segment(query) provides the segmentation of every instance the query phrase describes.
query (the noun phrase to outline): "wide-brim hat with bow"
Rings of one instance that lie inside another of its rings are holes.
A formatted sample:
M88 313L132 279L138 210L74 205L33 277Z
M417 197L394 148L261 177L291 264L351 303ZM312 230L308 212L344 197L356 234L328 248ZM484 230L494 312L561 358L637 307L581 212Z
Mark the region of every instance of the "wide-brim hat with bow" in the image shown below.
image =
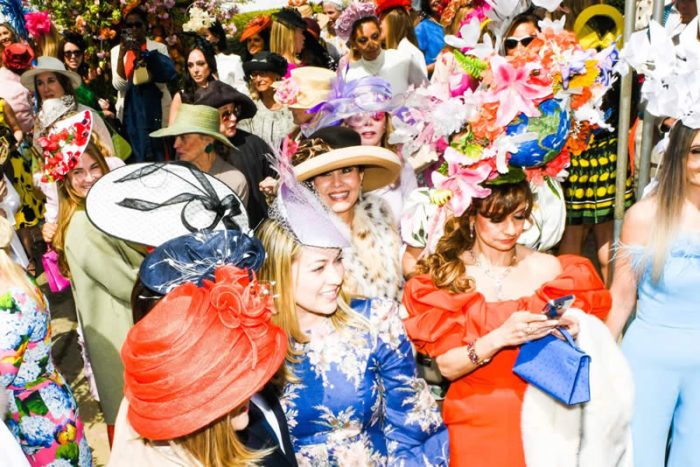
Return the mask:
M129 331L121 351L124 368L124 393L129 403L127 417L134 430L147 440L171 440L197 431L238 408L263 387L278 370L287 353L287 338L284 331L269 321L274 309L271 295L265 286L257 282L254 273L228 264L216 270L214 282L206 281L202 288L190 282L177 287L158 302L152 310Z
M236 193L227 185L214 177L202 172L191 164L184 162L130 164L103 175L91 188L86 199L86 212L89 219L97 228L111 236L127 241L148 246L158 246L175 237L202 230L238 230L245 233L249 233L248 217L242 202Z
M312 154L305 160L295 165L294 170L298 180L303 181L309 180L320 174L345 167L360 166L364 172L362 188L365 192L384 187L394 182L399 176L401 169L401 161L395 153L387 149L377 146L361 146L361 137L354 131L345 127L335 126L322 129L311 135L308 140L320 139L331 147L329 151ZM303 139L299 146L303 146Z
M181 104L179 108L173 124L167 127L150 133L150 137L155 137L176 136L186 134L202 134L210 136L230 147L234 147L227 137L219 132L220 124L219 114L217 109L206 105L199 105Z
M37 60L37 65L33 69L25 71L21 76L20 81L23 86L32 91L35 91L35 77L41 73L50 72L63 75L68 78L73 89L77 89L82 83L82 78L76 73L66 69L64 63L55 57L47 56L40 56Z

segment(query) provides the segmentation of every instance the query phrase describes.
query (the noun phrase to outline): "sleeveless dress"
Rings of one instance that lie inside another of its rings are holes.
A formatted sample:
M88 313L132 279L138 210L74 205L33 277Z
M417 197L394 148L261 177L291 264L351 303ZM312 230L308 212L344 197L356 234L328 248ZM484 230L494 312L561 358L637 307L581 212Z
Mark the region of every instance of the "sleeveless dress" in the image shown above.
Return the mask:
M287 384L280 401L286 417L297 461L300 466L448 466L449 453L448 436L438 408L425 382L418 377L410 343L399 318L396 304L390 300L352 300L352 309L368 321L368 329L347 326L338 331L328 319L307 344L292 343L301 356L290 368L299 381Z
M611 307L611 297L588 259L572 255L561 255L559 259L563 271L557 277L541 286L531 295L512 300L488 303L479 292L455 294L436 288L427 274L416 276L407 282L404 290L403 303L409 316L404 322L407 333L419 352L435 357L455 348L463 346L501 326L513 312L525 310L535 312L542 310L547 300L571 294L576 296L574 306L603 320ZM520 348L514 347L501 350L489 363L452 382L446 396L443 407L443 417L450 436L451 465L477 467L525 467L521 429L521 409L527 383L511 372Z
M91 454L78 413L78 407L70 388L54 365L51 354L51 317L46 300L37 287L34 292L42 299L38 304L22 288L13 288L0 295L0 390L8 392L9 414L6 423L17 440L32 466L54 465L87 467L92 465Z
M659 283L652 281L651 265L646 263L644 246L622 246L618 254L628 255L633 267L641 276L638 287L637 313L622 342L622 349L631 367L635 385L635 404L632 427L635 467L664 467L668 434L671 426L671 448L667 467L685 467L700 466L700 455L696 444L700 441L700 305L697 297L700 286L700 232L694 236L680 236L672 245Z

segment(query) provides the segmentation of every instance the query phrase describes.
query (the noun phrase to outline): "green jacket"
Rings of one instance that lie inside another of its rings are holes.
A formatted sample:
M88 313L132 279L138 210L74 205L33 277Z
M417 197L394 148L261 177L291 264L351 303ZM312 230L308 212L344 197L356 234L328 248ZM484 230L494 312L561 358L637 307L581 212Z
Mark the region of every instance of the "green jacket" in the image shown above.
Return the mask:
M123 366L120 355L121 347L133 322L130 301L131 294L145 251L101 232L90 223L84 210L80 209L75 212L66 231L65 252L71 275L71 285L77 312L100 399L100 404L107 424L114 425L123 393Z

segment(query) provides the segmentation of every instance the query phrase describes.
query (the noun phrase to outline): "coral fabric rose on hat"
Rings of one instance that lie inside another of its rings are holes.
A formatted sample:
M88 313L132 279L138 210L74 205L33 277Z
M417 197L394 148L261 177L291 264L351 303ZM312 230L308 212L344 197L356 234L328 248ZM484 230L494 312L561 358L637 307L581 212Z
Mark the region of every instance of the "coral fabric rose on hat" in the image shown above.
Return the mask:
M214 282L206 281L203 288L191 283L183 284L164 297L150 312L129 331L121 352L124 363L125 395L129 402L128 420L137 433L149 440L171 440L195 432L229 413L246 402L267 383L283 362L287 351L287 337L281 329L269 321L274 309L271 294L266 286L258 283L254 273L228 264L216 270Z
M93 118L90 111L84 111L63 120L58 121L46 137L38 137L38 143L43 150L44 168L42 182L63 180L69 171L73 169L84 152L89 142L92 129Z

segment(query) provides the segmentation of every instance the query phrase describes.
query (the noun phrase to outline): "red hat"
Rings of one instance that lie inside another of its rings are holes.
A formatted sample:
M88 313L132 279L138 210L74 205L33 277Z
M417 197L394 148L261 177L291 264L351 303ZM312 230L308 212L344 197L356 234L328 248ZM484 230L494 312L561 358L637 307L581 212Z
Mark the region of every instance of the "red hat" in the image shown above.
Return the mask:
M304 18L304 20L307 25L306 31L314 37L314 38L318 40L319 39L321 30L318 24L314 19L310 18Z
M3 50L2 57L3 62L7 68L14 70L23 70L30 67L34 58L34 53L31 47L24 43L12 43Z
M129 402L128 420L136 432L149 440L171 440L191 433L227 414L244 403L264 386L282 364L287 350L287 337L281 329L269 322L273 309L272 298L267 289L258 283L252 271L242 270L232 265L218 267L215 273L215 282L205 281L204 288L186 282L168 294L140 321L129 331L121 352L125 370L125 395Z
M248 38L260 33L261 31L270 27L272 22L270 16L257 16L248 22L245 27L240 37L240 42L245 42Z
M376 0L376 13L379 18L386 12L391 9L396 8L403 8L408 11L411 7L411 0Z

